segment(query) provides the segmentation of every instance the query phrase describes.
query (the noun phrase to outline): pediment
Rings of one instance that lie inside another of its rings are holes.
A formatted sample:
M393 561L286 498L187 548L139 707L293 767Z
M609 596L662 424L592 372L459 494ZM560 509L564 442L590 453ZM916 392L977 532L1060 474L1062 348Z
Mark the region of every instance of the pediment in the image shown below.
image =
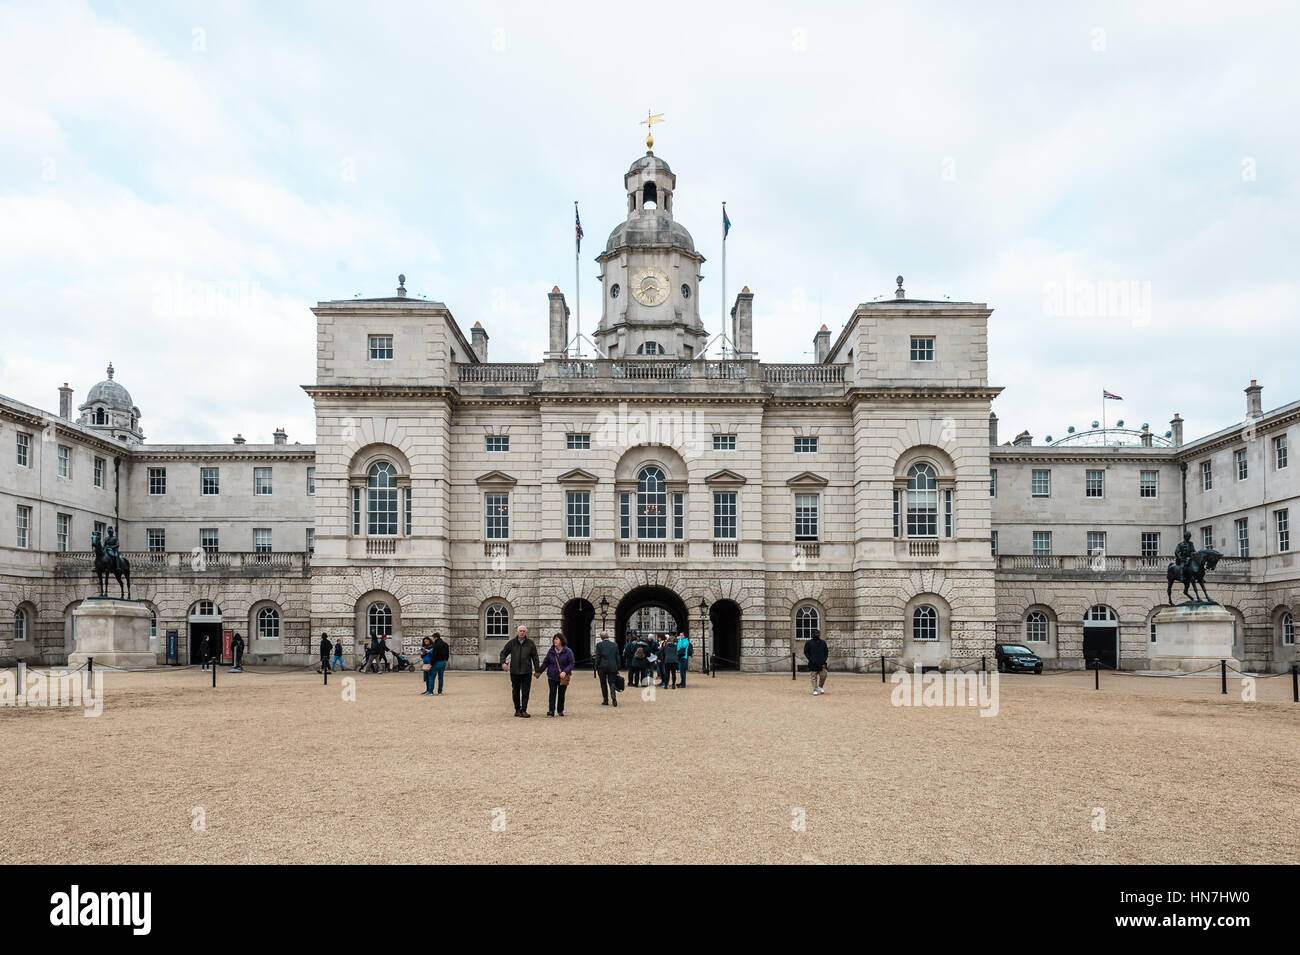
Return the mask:
M706 484L713 485L740 485L746 483L747 479L739 473L730 469L725 468L705 477L704 480Z
M791 478L786 482L789 487L796 488L821 488L826 486L829 482L827 478L810 471L804 471Z
M558 483L567 484L595 484L599 480L598 476L582 468L574 468L559 475L556 479Z
M500 470L492 470L476 478L476 482L479 486L498 487L513 487L517 482L516 478Z

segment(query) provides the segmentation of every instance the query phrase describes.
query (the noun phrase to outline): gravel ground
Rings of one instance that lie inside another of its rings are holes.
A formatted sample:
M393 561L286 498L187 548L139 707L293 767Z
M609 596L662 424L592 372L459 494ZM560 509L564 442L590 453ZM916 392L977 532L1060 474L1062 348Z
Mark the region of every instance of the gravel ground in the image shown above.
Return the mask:
M1160 679L1104 674L1097 693L1089 673L1002 676L997 716L985 719L976 708L893 707L894 686L872 676L832 674L826 695L814 699L806 676L724 674L645 700L630 691L619 708L602 707L594 678L575 674L565 719L545 717L545 680L533 684L532 720L514 719L505 674L450 672L444 697L421 698L418 675L356 675L355 702L343 701L344 681L300 670L219 671L217 689L195 668L107 676L102 717L89 719L76 709L0 708L0 755L10 781L0 805L0 863L379 863L383 862L868 863L1213 863L1294 862L1300 853L1300 706L1290 702L1290 678L1262 680L1258 702L1243 702L1237 682L1221 697L1217 679ZM1096 808L1105 809L1105 831L1093 831Z

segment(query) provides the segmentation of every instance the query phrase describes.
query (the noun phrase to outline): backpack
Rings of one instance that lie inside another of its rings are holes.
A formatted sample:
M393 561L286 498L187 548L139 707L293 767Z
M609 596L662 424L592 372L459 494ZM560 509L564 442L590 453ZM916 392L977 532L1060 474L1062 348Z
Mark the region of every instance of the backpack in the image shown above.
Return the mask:
M640 660L645 660L645 652L644 647L638 646L634 654L634 658Z

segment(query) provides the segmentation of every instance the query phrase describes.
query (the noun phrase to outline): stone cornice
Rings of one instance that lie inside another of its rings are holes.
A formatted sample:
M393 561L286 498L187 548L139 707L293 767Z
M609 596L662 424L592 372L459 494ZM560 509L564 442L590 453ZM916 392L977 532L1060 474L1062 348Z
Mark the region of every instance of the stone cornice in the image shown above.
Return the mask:
M138 446L114 441L75 422L60 417L53 413L25 406L16 406L4 400L0 400L0 418L7 418L35 432L40 432L52 424L56 434L62 434L113 456L133 457Z
M1171 464L1178 463L1176 453L1178 449L1168 448L1122 447L1105 449L1093 447L1070 448L999 446L990 446L990 463L995 464L1000 461L1057 464L1111 464L1120 461L1127 463Z
M146 447L131 454L134 462L174 461L234 462L287 460L314 461L316 456L315 445L254 446L232 445L226 446L180 446L164 449L151 450Z
M901 385L880 387L852 387L846 390L845 398L852 402L864 400L886 401L891 400L953 400L990 401L997 397L1004 389L999 386L972 386L974 387Z

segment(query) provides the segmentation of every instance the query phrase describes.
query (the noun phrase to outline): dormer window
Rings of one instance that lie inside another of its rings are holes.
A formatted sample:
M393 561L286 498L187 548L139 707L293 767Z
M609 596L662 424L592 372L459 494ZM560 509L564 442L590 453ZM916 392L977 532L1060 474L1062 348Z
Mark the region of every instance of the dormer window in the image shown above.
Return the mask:
M641 205L643 209L657 209L657 190L654 182L646 182L643 188Z
M108 424L107 423L106 415L102 407L95 409L95 424L100 425Z
M654 341L647 341L640 345L637 350L637 355L658 356L665 354L663 347Z

